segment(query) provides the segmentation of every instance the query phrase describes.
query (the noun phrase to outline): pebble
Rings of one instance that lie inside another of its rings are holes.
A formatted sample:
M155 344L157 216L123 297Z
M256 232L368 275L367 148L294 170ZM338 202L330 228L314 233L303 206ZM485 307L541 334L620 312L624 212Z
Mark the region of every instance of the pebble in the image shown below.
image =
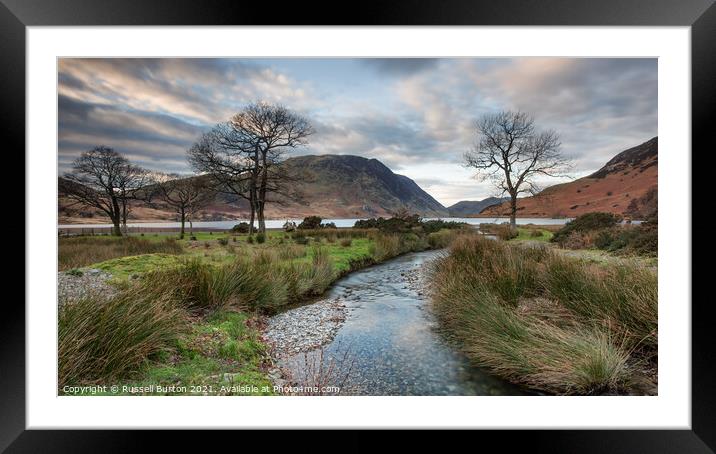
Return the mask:
M306 352L317 348L330 342L344 321L348 310L344 304L337 298L324 300L308 305L289 310L268 319L263 335L264 340L273 346L273 356L277 358L291 356L301 352Z
M115 288L107 282L113 277L110 274L98 269L81 270L82 275L70 274L67 272L58 272L58 304L61 305L69 301L74 301L91 295L104 297L108 297L112 295L116 292Z

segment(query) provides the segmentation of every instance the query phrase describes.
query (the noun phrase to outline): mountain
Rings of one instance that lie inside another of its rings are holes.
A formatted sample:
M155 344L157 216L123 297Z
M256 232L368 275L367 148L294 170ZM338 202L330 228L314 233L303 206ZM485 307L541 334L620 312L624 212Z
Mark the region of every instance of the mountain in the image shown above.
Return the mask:
M599 170L587 176L568 183L551 186L534 196L518 199L518 216L527 217L572 217L589 212L599 211L610 212L633 218L645 218L657 208L658 200L658 138L655 137L646 142L618 153ZM509 202L486 208L479 216L498 216L509 215Z
M461 201L447 208L448 212L451 217L467 217L479 214L488 207L499 204L510 199L508 198L504 198L490 197L480 201Z
M381 216L389 216L401 208L428 217L448 217L448 210L423 190L410 178L394 173L378 160L349 155L309 155L290 158L281 164L287 173L298 177L292 191L303 195L301 203L283 198L266 205L266 218L271 219L300 218L310 215L316 215L326 218L361 218ZM236 219L248 217L249 209L247 201L221 193L199 216L204 220ZM59 203L60 223L85 222L100 222L102 214L90 209L71 209L67 201L61 199ZM172 220L174 216L169 210L148 208L138 204L133 208L130 218L144 220Z

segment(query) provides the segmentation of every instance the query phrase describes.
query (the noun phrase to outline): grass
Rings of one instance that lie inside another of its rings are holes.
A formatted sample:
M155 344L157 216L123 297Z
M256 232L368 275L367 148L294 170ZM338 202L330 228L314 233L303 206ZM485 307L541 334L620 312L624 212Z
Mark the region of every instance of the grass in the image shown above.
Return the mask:
M229 311L217 311L200 321L191 323L187 332L176 340L170 350L166 351L154 361L145 362L121 384L118 392L101 392L96 395L274 395L272 384L265 375L266 347L260 342L258 329L252 324L257 320L244 313Z
M147 384L214 385L219 387L208 392L214 394L246 393L228 385L246 386L252 384L250 393L264 394L272 392L262 389L268 384L264 364L266 347L259 338L256 320L283 307L323 293L336 279L352 270L386 260L402 253L447 245L459 232L455 230L420 236L414 233L385 235L374 231L304 232L296 238L280 232L269 232L262 243L249 243L246 236L195 233L196 240L171 241L160 236L137 240L141 247L153 250L147 243L162 248L171 243L182 253L172 254L156 252L118 257L87 265L111 273L118 284L118 294L109 300L87 299L63 307L60 317L60 385L108 383L114 380L136 388L138 393L161 393L170 391L145 389ZM112 238L86 241L74 238L60 240L61 249L65 241L109 250L108 243L126 241ZM311 239L302 245L298 238ZM73 272L82 273L82 267Z
M648 371L655 368L657 355L657 277L653 271L633 263L605 266L565 257L543 247L527 247L476 237L461 237L454 242L449 255L439 260L433 268L433 302L436 314L446 335L460 346L472 361L513 382L550 393L563 394L641 394L655 392L655 379Z
M166 254L181 254L183 250L182 244L170 237L164 237L159 241L152 241L135 236L123 237L99 236L82 236L84 237L60 238L59 243L58 261L60 270L65 270L84 267L96 263L116 258L136 255L161 253Z
M528 241L549 242L553 236L553 234L550 230L533 227L517 227L518 235L515 237L510 240L512 241Z
M59 368L59 383L69 385L87 382L107 381L120 378L157 355L168 350L181 334L184 328L183 312L176 307L171 300L165 296L157 298L152 294L147 294L138 289L127 289L105 302L92 297L63 305L59 311L58 346Z

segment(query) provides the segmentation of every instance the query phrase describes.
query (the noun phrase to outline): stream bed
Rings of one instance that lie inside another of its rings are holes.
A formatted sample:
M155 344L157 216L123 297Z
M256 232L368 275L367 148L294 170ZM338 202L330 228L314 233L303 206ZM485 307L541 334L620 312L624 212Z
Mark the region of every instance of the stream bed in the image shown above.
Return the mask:
M437 322L431 312L423 278L426 264L444 251L428 251L407 254L379 265L355 272L336 282L321 301L307 307L296 308L278 315L274 324L269 322L268 338L278 339L282 346L276 362L293 385L322 388L319 394L362 395L523 395L525 391L488 374L484 370L470 365L466 358L447 343L436 329ZM309 346L311 337L324 336L322 347Z

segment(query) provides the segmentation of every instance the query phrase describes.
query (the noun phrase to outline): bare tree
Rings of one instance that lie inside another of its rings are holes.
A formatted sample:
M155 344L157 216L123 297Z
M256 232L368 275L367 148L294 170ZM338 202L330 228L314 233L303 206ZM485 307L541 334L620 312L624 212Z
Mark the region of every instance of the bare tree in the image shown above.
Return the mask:
M256 183L258 176L257 159L252 159L255 148L251 144L247 144L229 123L219 123L212 130L202 135L199 139L187 152L189 163L197 173L205 174L209 177L214 189L218 192L229 194L248 201L250 209L250 234L253 233L255 214Z
M191 165L196 171L211 174L221 191L229 192L247 200L251 207L251 232L253 232L254 215L258 219L258 231L265 232L265 207L268 202L280 200L276 198L271 199L271 194L292 198L298 198L296 192L292 190L292 183L297 180L280 165L288 151L307 144L307 139L314 131L307 120L283 107L259 102L249 105L231 118L229 122L220 124L204 135L200 139L188 152Z
M122 232L126 235L128 230L127 225L128 217L132 210L131 200L148 202L144 189L145 185L150 182L149 173L144 169L136 165L128 164L124 172L119 176L117 190L119 194L120 205L121 209L121 222Z
M287 151L306 145L308 137L312 134L313 130L308 120L280 105L273 105L260 102L249 105L231 118L230 123L250 154L253 163L251 185L255 190L254 202L260 232L265 232L265 218L264 211L270 192L282 192L285 183L290 177L278 164L283 160Z
M181 224L180 233L180 239L183 239L185 235L185 224L188 220L193 226L193 219L196 213L212 201L215 195L214 190L206 183L206 178L198 177L184 177L174 174L161 174L154 177L153 189L150 196L152 199L157 198L173 209L178 216Z
M77 204L92 207L104 212L110 219L113 225L113 235L122 236L121 224L126 225L126 220L130 210L129 201L136 196L138 189L142 186L146 173L143 169L133 165L125 158L111 148L103 146L98 146L84 153L74 161L72 171L64 175L64 179L60 180L59 193L73 200Z
M516 228L517 199L520 194L529 193L533 195L540 190L534 178L541 176L553 177L562 176L570 167L570 161L561 155L559 135L553 130L539 132L535 130L533 118L525 113L505 111L497 113L484 115L476 123L478 139L473 149L467 152L464 157L467 166L477 169L479 179L493 181L502 194L510 195L510 223L512 228Z

